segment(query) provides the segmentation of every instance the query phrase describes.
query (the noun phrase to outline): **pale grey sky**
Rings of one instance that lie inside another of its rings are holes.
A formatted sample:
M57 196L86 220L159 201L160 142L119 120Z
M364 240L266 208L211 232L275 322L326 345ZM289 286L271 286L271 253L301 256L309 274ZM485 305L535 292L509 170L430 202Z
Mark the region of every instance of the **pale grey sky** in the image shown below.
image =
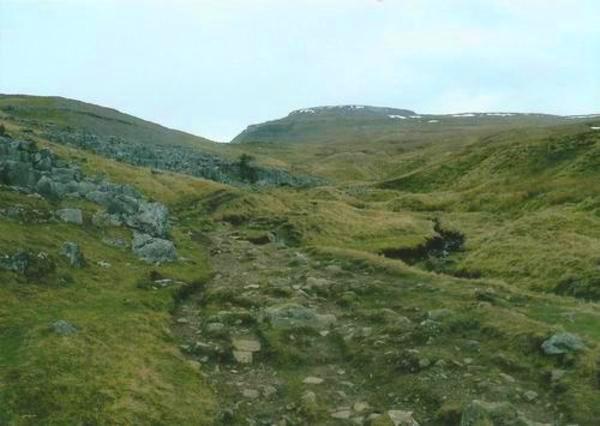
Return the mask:
M509 111L575 114L600 112L600 0L149 0L0 0L0 92L64 96L112 107L140 117L220 141L229 140L249 124L280 117L294 109L327 104L367 104L408 108L424 113L443 113L473 111Z

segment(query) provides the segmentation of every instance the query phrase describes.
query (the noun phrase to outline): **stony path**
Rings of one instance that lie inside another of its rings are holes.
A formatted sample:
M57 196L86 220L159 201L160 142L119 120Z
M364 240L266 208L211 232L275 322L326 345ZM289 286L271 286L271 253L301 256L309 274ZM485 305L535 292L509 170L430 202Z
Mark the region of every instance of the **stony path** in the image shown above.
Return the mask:
M434 300L443 290L428 287L422 283L398 285L389 276L362 268L350 270L341 262L317 260L295 249L259 238L249 242L231 227L208 236L215 275L204 289L181 304L174 316L174 332L182 340L181 349L197 363L215 389L220 402L219 421L224 424L268 425L335 424L375 424L387 418L382 424L411 425L422 424L444 424L433 418L447 396L459 392L464 397L472 394L473 399L486 393L493 394L503 389L503 381L514 387L520 384L508 374L490 382L482 372L488 370L478 363L481 343L462 331L458 337L449 336L439 337L444 321L454 313L443 309L427 311L427 306L415 307L413 292L430 293L426 300Z

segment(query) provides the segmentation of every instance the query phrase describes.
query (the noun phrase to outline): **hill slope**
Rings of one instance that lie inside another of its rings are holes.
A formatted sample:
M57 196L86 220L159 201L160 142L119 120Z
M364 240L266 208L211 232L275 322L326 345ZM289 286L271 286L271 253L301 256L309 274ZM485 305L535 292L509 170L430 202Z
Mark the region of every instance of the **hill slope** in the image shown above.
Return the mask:
M111 151L95 151L79 141L111 141L111 126L95 128L97 139L62 139L47 130L65 129L62 110L47 109L37 120L12 114L9 107L0 118L8 133L0 142L0 424L248 424L249 420L267 424L393 424L400 418L423 425L516 424L596 425L600 414L600 328L598 267L600 247L599 122L597 118L564 119L542 116L534 124L527 118L461 116L430 123L422 118L386 118L404 124L382 139L337 138L326 143L242 143L222 149L259 156L287 168L329 178L308 187L230 185L165 171L157 171L105 158ZM197 149L192 146L157 144L187 160ZM71 126L67 134L77 138L92 131ZM119 149L142 144L119 136ZM369 134L386 134L390 126L369 127Z
M269 159L259 154L256 162L252 161L246 155L244 163L240 161L244 151L242 147L217 143L186 133L168 128L107 108L64 98L15 95L0 95L0 117L18 128L23 128L31 135L35 134L53 142L80 148L133 165L163 170L168 170L232 184L259 183L263 185L280 185L299 186L312 184L317 180L307 176L294 176L280 167L266 167L261 164L269 164Z
M193 146L212 149L213 142L207 139L169 128L108 108L75 100L59 97L47 97L20 95L0 95L0 111L6 115L19 119L21 123L26 123L32 127L42 126L60 128L69 128L100 135L110 135L137 143L152 144Z
M308 108L294 111L284 118L250 126L239 135L233 139L233 143L314 143L357 142L368 143L398 139L407 132L433 132L476 128L483 129L503 129L527 126L560 124L565 122L568 118L543 114L491 113L470 113L446 115L418 114L411 110L357 105L343 105Z

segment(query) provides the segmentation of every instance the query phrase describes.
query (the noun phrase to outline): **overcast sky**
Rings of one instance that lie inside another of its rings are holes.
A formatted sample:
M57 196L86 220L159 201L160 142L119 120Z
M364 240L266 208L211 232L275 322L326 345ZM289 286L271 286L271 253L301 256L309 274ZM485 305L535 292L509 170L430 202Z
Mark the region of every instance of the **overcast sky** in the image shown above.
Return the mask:
M109 106L140 117L220 141L228 140L250 124L284 116L293 109L329 104L366 104L407 108L423 113L440 113L478 111L509 111L575 114L600 112L600 0L127 0L0 0L0 92L63 96Z

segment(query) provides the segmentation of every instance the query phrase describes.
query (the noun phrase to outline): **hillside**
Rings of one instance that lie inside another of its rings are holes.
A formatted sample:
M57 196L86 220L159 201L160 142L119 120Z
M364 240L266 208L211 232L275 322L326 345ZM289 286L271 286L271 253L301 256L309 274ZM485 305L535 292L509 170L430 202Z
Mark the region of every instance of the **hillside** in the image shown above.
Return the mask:
M206 139L168 128L124 114L112 109L64 98L15 95L0 95L0 117L16 126L25 128L28 135L38 135L50 141L82 149L132 165L182 173L230 184L259 183L263 185L277 185L298 186L311 185L317 180L309 176L293 176L278 163L273 167L273 161L259 154L256 162L248 156L244 162L239 161L245 151L235 146L212 142Z
M264 141L251 141L250 132L231 146L217 146L107 109L65 100L4 97L0 121L0 241L0 425L87 424L244 425L248 424L401 425L595 425L600 417L600 328L598 267L600 248L600 118L515 115L418 116L411 111L365 107L316 108L295 112L263 133ZM227 180L200 173L183 165L197 154L220 164L238 164ZM180 159L157 168L115 154L132 147L155 160L166 152ZM253 156L249 169L239 169L241 154ZM261 179L242 179L240 171L263 174ZM356 125L365 131L357 138Z
M322 144L358 142L367 144L395 140L409 133L417 132L425 134L449 131L471 130L476 128L489 130L521 127L554 125L567 122L568 118L543 114L491 113L465 113L446 115L419 114L411 110L357 105L344 105L307 108L294 111L284 118L250 126L233 139L232 143L309 143Z
M123 138L135 143L170 145L195 146L207 149L213 148L213 142L207 139L169 128L125 114L113 109L79 101L60 97L45 97L21 95L0 95L0 110L3 114L14 118L33 127L54 127L60 129L71 128L80 131Z

